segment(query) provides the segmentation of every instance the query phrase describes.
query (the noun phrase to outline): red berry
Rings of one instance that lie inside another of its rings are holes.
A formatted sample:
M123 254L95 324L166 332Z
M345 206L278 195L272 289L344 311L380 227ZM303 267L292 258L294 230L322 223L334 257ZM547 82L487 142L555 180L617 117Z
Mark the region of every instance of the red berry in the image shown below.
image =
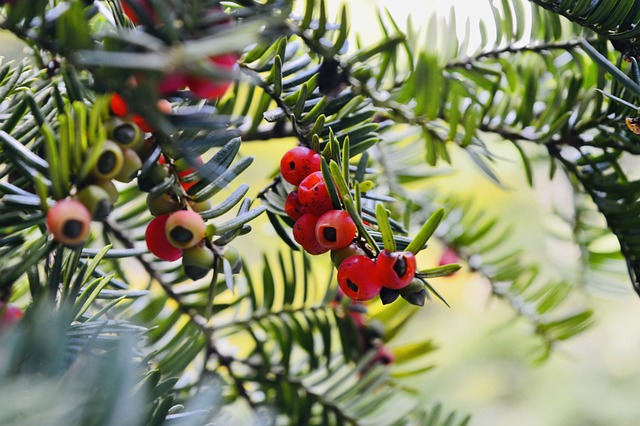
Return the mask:
M179 72L174 72L164 77L160 82L157 88L159 94L164 95L172 94L183 88L187 87L187 75Z
M317 240L315 233L315 227L318 220L317 216L307 213L299 218L294 225L293 230L293 234L294 240L300 244L307 252L313 255L318 255L329 251L321 245Z
M391 252L387 250L383 250L378 256L376 262L376 273L379 277L382 284L388 288L398 290L403 288L410 284L415 275L417 266L415 256L412 252L405 251L403 252Z
M135 24L137 25L141 24L141 20L135 10L131 5L133 2L142 11L147 14L153 17L154 21L156 18L154 11L149 1L150 0L122 0L121 2L124 14Z
M25 313L21 309L16 306L8 304L0 303L0 331L4 331L8 329L21 319Z
M298 197L301 205L309 212L319 217L327 211L333 210L333 204L330 197L321 171L317 171L307 176L300 184L298 188Z
M231 84L231 81L225 80L217 80L217 81L205 78L193 76L186 76L186 82L194 96L201 99L208 99L213 100L222 97L226 92ZM234 53L228 53L226 54L210 57L210 61L216 66L225 69L231 70L235 65L238 59L238 55Z
M171 214L166 222L165 233L168 240L173 246L182 249L186 249L194 246L201 242L205 235L205 230L206 226L204 221L198 213L188 210L181 210Z
M369 300L378 295L382 287L380 282L376 273L376 264L367 256L358 255L347 258L343 261L338 269L338 283L345 295L356 301L362 301Z
M298 220L302 215L306 213L306 209L301 205L299 200L297 191L293 191L289 193L285 201L284 207L285 211L290 218L294 220Z
M320 171L321 167L321 158L319 154L312 150L306 147L298 146L286 152L283 156L280 163L280 171L282 176L285 180L293 185L297 186L309 175L314 172Z
M439 262L439 266L442 266L448 264L455 263L459 263L460 259L457 253L453 248L447 247L443 252L441 255Z
M319 217L315 230L317 240L322 246L331 250L337 250L347 247L354 239L357 231L356 226L349 213L343 210L330 210Z
M114 93L111 98L110 102L110 106L111 112L115 115L119 117L125 117L128 113L128 107L125 100L120 94Z
M170 215L169 214L165 214L156 217L149 223L146 229L145 236L146 243L149 250L151 252L159 258L168 261L174 261L182 257L182 250L175 247L169 242L165 234L166 223Z
M379 363L386 365L392 364L395 360L395 355L390 349L383 345L381 345L377 350L376 354L370 363L374 364Z
M187 191L199 181L197 180L189 181L185 181L181 178L183 178L195 172L196 168L190 166L191 163L189 163L185 160L179 159L174 162L174 165L180 179L180 183L184 190ZM197 167L201 167L204 163L200 156L194 158L193 161Z
M47 225L55 240L67 246L77 246L83 244L89 235L90 231L91 214L87 208L79 201L71 199L65 199L57 202L49 211L46 219Z
M154 131L154 129L141 115L135 114L131 117L131 118L134 123L144 132L149 133Z

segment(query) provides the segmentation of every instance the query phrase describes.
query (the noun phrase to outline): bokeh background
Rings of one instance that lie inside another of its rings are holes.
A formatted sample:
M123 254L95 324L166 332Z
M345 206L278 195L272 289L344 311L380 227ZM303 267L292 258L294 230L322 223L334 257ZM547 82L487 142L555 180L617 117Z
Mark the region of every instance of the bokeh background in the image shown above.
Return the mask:
M496 164L499 175L508 186L500 188L484 177L461 155L454 155L453 166L447 166L447 173L430 180L428 184L444 194L455 193L474 198L477 207L499 215L503 223L512 225L514 239L527 250L527 256L543 264L547 274L559 276L576 281L577 292L595 310L595 324L584 333L558 346L549 360L540 365L534 363L534 354L539 344L527 322L517 319L512 309L503 302L491 297L489 285L465 269L451 278L434 280L432 284L449 301L450 309L438 302L430 303L417 315L403 337L407 341L418 335L430 337L439 348L429 356L435 368L422 375L406 379L408 384L421 390L428 406L440 401L445 408L472 414L471 426L513 425L522 426L630 426L640 425L640 406L635 398L640 394L640 333L636 330L640 320L640 301L620 270L611 279L589 286L579 282L575 273L579 255L571 246L552 234L568 235L567 225L560 222L553 212L568 207L572 201L567 182L560 177L550 183L545 165L536 166L534 188L528 187L517 155L511 147L494 140L490 148L504 158ZM471 46L478 43L477 22L482 19L492 28L490 0L348 0L348 6L352 22L351 34L360 33L364 41L378 38L376 11L386 7L402 27L409 16L416 28L424 27L433 13L445 19L455 9L459 31L463 31L467 18L471 29ZM292 139L273 143L257 142L244 145L241 153L258 157L242 180L251 182L254 193L268 183L270 175L277 169L279 156L295 143ZM253 223L256 233L233 242L247 257L250 266L258 267L263 251L273 251L278 240L266 219ZM19 59L25 55L24 47L7 34L0 32L0 53L7 59ZM436 265L441 250L433 245L426 252L420 267ZM336 16L340 1L329 0L330 15Z

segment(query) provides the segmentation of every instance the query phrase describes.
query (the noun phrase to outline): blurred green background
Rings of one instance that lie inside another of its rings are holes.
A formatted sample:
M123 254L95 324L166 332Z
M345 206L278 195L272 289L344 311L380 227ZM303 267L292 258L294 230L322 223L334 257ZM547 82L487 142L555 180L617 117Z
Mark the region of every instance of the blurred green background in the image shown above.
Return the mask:
M503 302L491 297L489 285L465 269L454 277L434 280L433 284L450 303L451 309L438 302L430 303L415 317L404 338L410 340L415 333L428 334L440 348L429 356L436 368L420 376L407 379L408 384L424 391L426 405L441 401L445 408L473 414L471 425L566 426L630 426L640 424L640 406L634 398L640 394L640 364L636 357L640 350L640 335L634 327L640 323L640 302L623 275L621 280L603 282L597 287L581 289L595 311L595 324L584 333L558 346L549 360L541 365L533 365L534 354L539 344L527 323L516 318L513 310ZM549 236L550 223L555 232L567 232L553 215L553 210L565 208L571 201L566 182L559 178L549 183L545 166L537 167L535 188L528 187L516 153L511 148L498 146L494 150L506 159L497 165L501 178L509 184L508 188L499 188L480 175L463 155L455 156L453 172L428 182L444 193L460 193L474 198L479 206L499 215L504 223L513 224L514 236L531 258L544 264L549 274L572 278L579 255L570 245ZM472 29L478 19L491 19L490 0L429 1L425 0L350 0L348 4L352 25L351 34L360 33L366 41L377 35L375 9L386 6L401 24L409 14L416 26L425 25L431 13L447 14L450 7L455 6L460 28L469 14ZM293 145L294 141L278 141L273 143L259 142L244 145L242 152L258 158L240 180L252 183L253 195L266 184L277 167L280 155ZM252 225L257 232L234 243L249 259L250 263L258 262L263 251L273 250L275 235L266 218ZM0 34L0 51L8 60L24 57L24 48L8 34ZM437 264L440 249L431 246L421 260L421 268ZM330 0L330 14L335 17L340 1Z

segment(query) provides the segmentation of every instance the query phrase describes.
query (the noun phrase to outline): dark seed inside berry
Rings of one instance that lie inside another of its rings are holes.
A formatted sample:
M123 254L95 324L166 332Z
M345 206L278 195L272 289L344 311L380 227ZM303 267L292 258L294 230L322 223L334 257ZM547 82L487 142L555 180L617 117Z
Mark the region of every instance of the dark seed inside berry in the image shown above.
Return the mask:
M404 257L405 256L401 256L399 257L398 257L393 267L393 269L398 277L402 278L406 275L407 271L407 263Z
M359 289L357 285L349 279L347 279L347 284L348 288L354 291L354 292L358 292Z
M289 167L291 171L295 170L296 166L296 163L294 161L290 161L289 163Z
M192 240L194 235L190 230L181 226L177 226L170 231L171 236L176 242L181 243L186 243Z
M327 241L332 242L336 242L337 239L336 230L334 227L326 227L324 228L323 229L323 236Z
M75 238L79 236L82 232L83 228L83 223L80 221L75 219L71 219L66 221L63 227L62 232L65 237L71 238Z
M100 157L97 164L98 170L101 174L107 174L113 170L117 162L116 156L114 152L110 151L105 151Z
M117 142L123 145L128 145L134 141L136 137L136 132L133 126L129 124L125 123L117 127L113 132L113 136L116 141Z

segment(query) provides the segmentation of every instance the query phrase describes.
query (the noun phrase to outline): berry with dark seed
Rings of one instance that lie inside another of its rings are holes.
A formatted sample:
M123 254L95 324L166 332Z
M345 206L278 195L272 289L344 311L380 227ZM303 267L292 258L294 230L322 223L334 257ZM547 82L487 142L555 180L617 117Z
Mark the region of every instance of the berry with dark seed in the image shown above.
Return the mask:
M338 284L345 295L355 301L363 301L372 299L380 293L382 286L376 273L376 264L367 256L351 256L343 261L338 269Z
M322 246L331 250L336 250L344 248L351 244L356 235L357 231L356 226L349 213L343 210L330 210L318 218L315 230L317 240Z
M170 261L174 261L182 257L183 251L173 246L168 240L165 234L166 223L169 217L168 213L154 218L147 226L145 233L145 238L148 250L162 260Z
M120 171L123 164L123 156L122 149L114 142L107 140L103 144L98 155L96 162L91 170L91 174L98 179L113 179Z
M195 212L187 210L180 210L170 215L166 225L165 232L167 238L174 247L185 249L193 247L202 241L205 235L205 223L201 216Z
M398 290L410 284L415 275L417 266L415 256L413 253L407 251L403 252L392 252L388 250L383 250L378 256L376 262L376 272L380 278L382 284L388 288Z
M310 213L319 217L326 212L334 209L334 207L328 192L322 173L320 171L312 173L302 180L298 188L298 197L301 205Z
M117 117L113 117L103 123L107 131L107 137L119 145L124 148L129 148L139 152L142 150L144 143L144 135L142 131L135 123L123 120Z
M282 176L285 180L293 185L297 186L308 176L314 172L320 171L321 165L321 156L314 151L306 147L298 146L286 152L283 156L280 163L280 171Z
M47 213L46 223L55 240L65 245L72 247L76 247L80 246L85 242L89 235L90 231L91 213L80 201L71 199L59 200Z
M304 248L309 254L318 255L329 251L319 243L316 237L315 229L318 218L312 214L306 213L299 218L295 223L293 227L293 234L294 240Z

